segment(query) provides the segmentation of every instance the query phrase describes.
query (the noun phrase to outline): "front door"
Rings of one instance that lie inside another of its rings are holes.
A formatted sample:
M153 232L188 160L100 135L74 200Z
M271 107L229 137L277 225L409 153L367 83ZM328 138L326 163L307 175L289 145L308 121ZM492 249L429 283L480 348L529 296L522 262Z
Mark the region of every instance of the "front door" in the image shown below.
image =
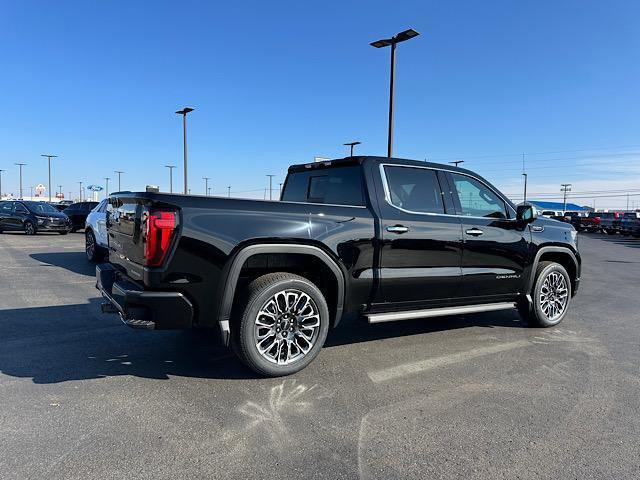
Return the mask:
M387 304L409 308L417 308L446 303L457 295L461 279L461 268L462 244L460 219L453 215L453 204L448 191L444 194L438 171L430 168L393 165L380 165L380 172L386 200L380 202L382 242L379 273L381 293L377 298Z
M462 269L462 282L461 295L468 297L510 296L521 292L524 282L523 272L528 260L529 233L526 225L516 220L514 211L493 188L478 179L467 175L453 172L448 175L448 179L452 186L456 208L462 219L463 242Z
M14 202L7 201L5 202L0 202L0 230L11 230L15 228L12 225L12 218L14 206Z

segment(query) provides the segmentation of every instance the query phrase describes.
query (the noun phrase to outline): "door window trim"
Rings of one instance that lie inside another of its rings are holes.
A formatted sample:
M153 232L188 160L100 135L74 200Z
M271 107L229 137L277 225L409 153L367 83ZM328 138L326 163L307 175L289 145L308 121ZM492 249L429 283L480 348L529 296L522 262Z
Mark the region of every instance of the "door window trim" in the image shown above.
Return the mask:
M511 217L502 220L513 220L516 213L504 196L498 192L484 181L472 175L462 172L444 168L439 168L428 166L405 165L390 163L380 163L379 170L384 190L384 195L386 203L392 207L403 212L418 215L437 216L454 217L472 219L487 219L491 217L470 216L459 214L424 212L420 212L409 210L396 206L391 201L389 187L384 166L422 169L453 173L466 176L475 180L481 183L500 198L504 202ZM450 195L455 195L451 191ZM442 192L443 196L447 193ZM456 204L452 197L452 201Z

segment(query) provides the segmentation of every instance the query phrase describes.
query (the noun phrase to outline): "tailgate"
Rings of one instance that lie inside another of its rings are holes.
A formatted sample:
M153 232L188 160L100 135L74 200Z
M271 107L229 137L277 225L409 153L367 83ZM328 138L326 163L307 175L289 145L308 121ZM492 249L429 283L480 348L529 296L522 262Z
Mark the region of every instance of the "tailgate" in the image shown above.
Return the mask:
M112 264L121 266L133 280L143 280L145 268L159 269L163 267L168 257L169 250L175 245L178 232L178 207L165 205L142 195L128 192L114 195L110 199L107 211L107 225L109 253L109 260ZM171 215L173 224L170 231L157 230L158 224L162 230L162 224L156 216L167 212ZM161 247L165 250L159 259L158 250Z

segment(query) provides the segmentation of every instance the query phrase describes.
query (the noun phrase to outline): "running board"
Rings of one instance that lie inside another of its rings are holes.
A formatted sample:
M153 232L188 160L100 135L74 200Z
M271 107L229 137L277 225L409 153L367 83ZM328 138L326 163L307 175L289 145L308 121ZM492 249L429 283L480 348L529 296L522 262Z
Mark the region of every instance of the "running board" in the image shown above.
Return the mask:
M455 315L512 309L516 307L515 302L504 302L500 303L493 303L473 305L437 308L417 310L370 314L366 314L369 323L378 323L394 321Z

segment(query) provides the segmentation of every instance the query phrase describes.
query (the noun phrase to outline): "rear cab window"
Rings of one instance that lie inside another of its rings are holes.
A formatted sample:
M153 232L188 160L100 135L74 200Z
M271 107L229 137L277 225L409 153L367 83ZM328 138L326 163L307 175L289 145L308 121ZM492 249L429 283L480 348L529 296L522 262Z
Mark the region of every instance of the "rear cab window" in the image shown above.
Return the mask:
M327 168L315 168L304 171L289 172L281 199L283 201L326 204L357 206L365 206L362 171L360 165L351 165Z

